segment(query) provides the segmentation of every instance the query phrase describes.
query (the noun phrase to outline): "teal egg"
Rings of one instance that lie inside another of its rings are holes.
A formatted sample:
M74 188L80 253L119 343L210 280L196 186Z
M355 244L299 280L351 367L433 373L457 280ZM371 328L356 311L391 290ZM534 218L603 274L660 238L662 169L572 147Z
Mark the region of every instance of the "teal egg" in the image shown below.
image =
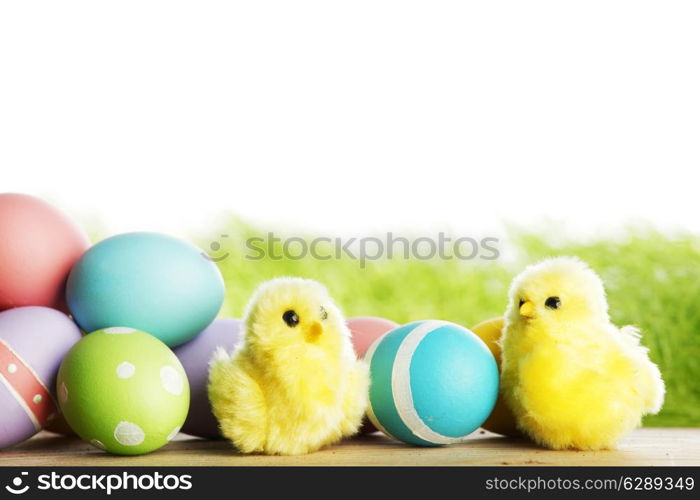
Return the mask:
M410 444L429 446L456 443L475 430L489 417L498 396L499 374L495 359L484 342L476 335L464 327L444 321L418 321L396 328L377 340L366 353L365 360L369 363L371 376L369 418L375 426L391 437Z
M88 332L111 327L128 327L148 332L173 348L191 339L210 324L218 314L224 298L224 284L220 271L202 250L191 244L173 237L155 233L138 232L118 235L104 240L90 248L78 261L68 277L66 293L69 309L79 326Z

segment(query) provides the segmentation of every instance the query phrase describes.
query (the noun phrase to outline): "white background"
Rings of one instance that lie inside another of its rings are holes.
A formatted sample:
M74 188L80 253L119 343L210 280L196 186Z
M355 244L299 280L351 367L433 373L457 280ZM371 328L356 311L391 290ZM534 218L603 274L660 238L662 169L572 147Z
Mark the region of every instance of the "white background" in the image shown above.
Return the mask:
M563 221L577 232L616 227L631 219L646 220L663 227L700 231L697 173L700 163L700 1L488 1L484 2L406 1L271 1L227 2L133 1L91 2L3 2L0 6L0 191L19 191L45 196L84 221L100 220L110 232L147 229L184 233L209 227L218 213L234 212L249 220L334 233L446 227L459 231L496 231L503 221L534 225L545 218Z

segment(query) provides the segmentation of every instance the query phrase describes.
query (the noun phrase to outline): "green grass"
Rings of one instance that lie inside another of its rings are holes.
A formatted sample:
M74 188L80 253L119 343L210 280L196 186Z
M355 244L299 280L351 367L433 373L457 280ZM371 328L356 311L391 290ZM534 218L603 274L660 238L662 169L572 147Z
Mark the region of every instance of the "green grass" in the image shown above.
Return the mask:
M298 276L316 279L326 284L347 316L374 315L390 318L398 322L434 318L448 320L467 326L503 313L510 279L526 265L548 256L575 255L588 262L601 276L606 284L612 319L618 325L633 324L642 328L644 344L649 348L652 359L659 364L667 386L667 396L663 411L646 419L645 424L651 426L700 426L700 273L700 237L689 235L665 235L650 229L631 229L621 236L589 242L551 241L542 234L512 230L499 249L515 256L505 261L416 260L399 258L369 262L363 270L355 259L344 258L322 261L309 258L298 260L280 259L248 260L244 241L253 236L265 238L267 231L233 220L211 234L229 234L216 256L228 251L231 255L219 263L227 284L227 297L222 315L240 317L247 299L259 283L277 276ZM208 249L211 241L200 241L201 246ZM558 234L555 228L550 228L549 234Z

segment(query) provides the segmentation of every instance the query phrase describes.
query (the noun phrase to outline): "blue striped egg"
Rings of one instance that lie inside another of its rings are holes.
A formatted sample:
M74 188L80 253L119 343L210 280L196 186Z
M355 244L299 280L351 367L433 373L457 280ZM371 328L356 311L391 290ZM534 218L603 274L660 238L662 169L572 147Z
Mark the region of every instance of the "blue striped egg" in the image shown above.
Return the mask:
M369 417L373 424L390 437L411 444L427 446L443 445L458 442L479 427L489 416L496 402L499 386L499 374L496 361L483 341L468 329L445 321L430 320L413 322L396 328L374 342L365 355L371 374Z

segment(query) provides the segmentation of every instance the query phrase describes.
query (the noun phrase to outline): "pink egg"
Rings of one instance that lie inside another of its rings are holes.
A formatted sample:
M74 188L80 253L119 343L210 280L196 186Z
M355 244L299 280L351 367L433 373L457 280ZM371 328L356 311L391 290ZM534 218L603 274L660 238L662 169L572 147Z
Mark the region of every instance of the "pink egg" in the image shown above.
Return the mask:
M29 438L43 428L54 422L59 412L55 391L57 373L60 364L71 347L81 339L80 331L70 318L61 312L50 308L30 306L11 309L0 313L0 449L6 448Z
M347 322L352 334L352 340L355 351L358 358L362 357L374 341L389 331L399 326L399 324L393 321L378 317L366 316L364 317L357 317L348 319Z
M357 357L361 358L366 352L375 340L401 325L393 321L378 317L365 316L367 317L357 317L348 319L347 324L351 331L353 344ZM365 416L360 432L362 434L370 434L378 431L376 428Z
M0 195L0 311L21 306L43 306L66 310L64 292L66 279L73 265L89 246L89 241L85 233L64 214L44 201L28 195L8 193Z

